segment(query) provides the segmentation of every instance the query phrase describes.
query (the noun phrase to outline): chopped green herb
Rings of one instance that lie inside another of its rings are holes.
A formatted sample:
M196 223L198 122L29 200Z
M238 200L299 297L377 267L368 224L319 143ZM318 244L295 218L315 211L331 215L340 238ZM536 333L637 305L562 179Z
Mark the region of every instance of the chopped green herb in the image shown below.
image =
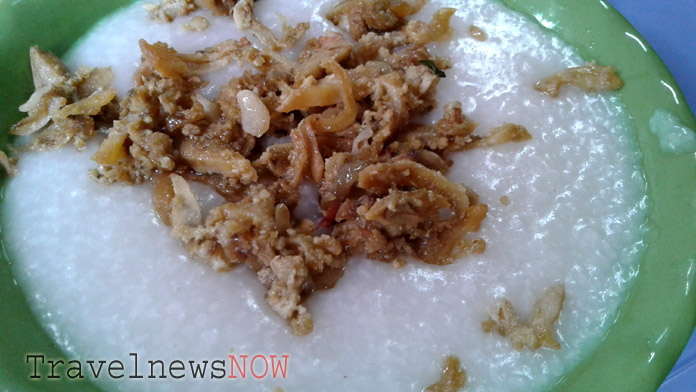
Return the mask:
M432 60L419 60L419 62L427 67L432 71L434 75L440 78L445 78L446 76L445 72L439 69Z

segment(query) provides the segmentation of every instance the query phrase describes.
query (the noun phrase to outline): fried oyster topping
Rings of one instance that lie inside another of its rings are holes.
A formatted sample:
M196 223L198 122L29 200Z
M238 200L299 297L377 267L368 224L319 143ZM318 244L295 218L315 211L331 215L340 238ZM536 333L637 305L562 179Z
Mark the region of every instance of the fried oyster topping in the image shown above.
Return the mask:
M225 41L191 54L180 53L163 43L139 42L143 61L134 76L134 88L117 105L105 136L93 158L99 166L90 173L97 182L131 184L152 182L153 209L193 256L220 271L244 264L253 270L267 290L265 298L271 309L286 321L295 335L311 333L314 323L304 301L315 291L333 287L341 277L349 256L360 255L401 266L407 257L438 265L450 264L464 254L484 252L485 242L475 236L488 210L473 190L447 180L451 154L474 148L527 140L532 136L520 125L504 124L483 137L474 134L477 124L464 114L458 101L445 104L443 118L430 126L414 119L438 105L433 96L440 79L422 61L427 60L439 69L450 68L450 59L430 55L426 43L448 39L453 8L438 11L430 23L405 20L420 8L420 3L351 0L336 7L331 14L341 26L352 27L341 20L359 15L363 28L355 31L356 44L335 33L308 40L297 59L286 58L279 49L295 44L306 28L287 30L281 40L254 19L252 1L163 1L158 12L195 6L233 12L236 25L257 34L264 46L256 48L246 38ZM99 82L107 71L83 71L85 84L73 79L57 58L39 52L42 66L35 69L37 94L29 117L16 126L16 130L39 129L50 122L63 133L64 119L106 120L113 104L111 90ZM224 85L216 99L207 99L198 91L205 86L204 75L222 68L234 61L247 69ZM225 202L204 214L190 185L193 181L204 184L224 197ZM322 220L303 219L300 213L301 187L316 187Z
M554 326L562 309L565 296L565 289L563 284L556 284L547 288L536 301L531 314L526 322L520 321L511 304L508 300L500 300L495 309L491 310L489 318L481 324L483 331L489 333L495 331L500 335L508 338L512 347L517 350L524 348L534 351L542 347L553 349L560 349L560 345L554 337Z
M564 85L570 84L580 88L589 93L613 90L619 90L623 85L623 81L616 73L615 67L611 66L598 66L593 63L589 63L584 66L569 68L546 79L538 82L534 88L555 98L559 95L560 88Z
M171 22L178 17L187 15L200 9L207 9L218 15L232 16L239 31L249 31L260 40L263 45L269 47L273 52L294 47L303 36L309 28L309 23L300 23L293 27L283 24L283 36L279 38L267 27L258 21L254 14L254 0L163 0L159 3L150 3L143 5L152 18L164 22ZM207 20L199 16L194 18L187 24L181 25L186 31L203 31L210 25Z
M194 32L200 32L206 30L209 26L209 21L203 17L199 16L195 16L187 23L180 24L183 30Z
M166 22L171 22L178 17L187 15L199 9L207 9L218 15L231 15L238 0L162 0L158 3L148 3L143 6L149 13L151 18Z
M481 42L485 41L489 38L488 37L484 30L479 27L475 25L470 25L468 31L470 37L476 40Z
M450 355L444 358L441 371L440 380L424 389L424 392L457 392L464 388L467 381L467 376L465 370L460 365L460 361L458 357Z
M4 151L0 151L0 165L4 170L8 176L12 177L17 175L17 166L16 168L17 161L17 157L8 157Z
M113 76L109 68L90 69L82 66L73 76L68 69L57 57L34 46L30 50L30 60L35 91L26 103L19 107L20 111L27 113L27 117L12 127L10 133L14 135L33 136L32 141L20 150L52 150L61 148L66 145L72 143L79 149L84 148L85 142L101 125L110 123L117 115L116 91L111 87Z

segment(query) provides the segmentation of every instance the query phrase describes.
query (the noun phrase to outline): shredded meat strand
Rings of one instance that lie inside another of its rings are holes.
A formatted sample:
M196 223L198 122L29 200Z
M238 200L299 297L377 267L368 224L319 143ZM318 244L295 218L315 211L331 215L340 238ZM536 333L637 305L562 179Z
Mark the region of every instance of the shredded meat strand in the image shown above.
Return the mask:
M578 87L589 93L613 90L618 90L623 86L623 82L617 74L614 66L598 66L593 63L589 63L584 66L569 68L546 79L539 82L535 85L535 89L545 93L555 98L558 97L561 87L568 84Z

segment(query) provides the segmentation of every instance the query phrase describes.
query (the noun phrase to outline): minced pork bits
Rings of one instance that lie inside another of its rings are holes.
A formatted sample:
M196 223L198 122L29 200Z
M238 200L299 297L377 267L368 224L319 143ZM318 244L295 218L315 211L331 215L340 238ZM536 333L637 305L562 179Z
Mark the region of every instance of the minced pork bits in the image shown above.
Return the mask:
M425 44L450 38L449 18L455 10L446 8L437 12L430 23L405 20L421 6L399 1L347 1L335 8L328 17L356 39L355 43L334 32L308 41L297 59L286 58L279 50L296 44L309 26L284 27L283 37L277 38L253 16L253 1L199 1L168 1L150 10L168 20L201 6L232 15L240 28L252 30L265 45L256 49L247 39L227 40L192 54L180 54L165 44L140 41L142 61L134 76L135 86L120 102L110 84L112 76L108 69L81 69L73 76L56 57L34 48L30 52L36 91L22 109L30 115L13 128L15 134L38 135L25 149L53 149L72 142L79 147L98 130L107 135L92 158L100 165L90 174L104 184L153 182L153 205L159 216L194 257L221 271L246 263L267 288L266 301L289 324L294 335L310 334L314 323L303 302L313 291L331 288L341 276L350 256L359 255L400 266L409 258L440 265L449 264L468 252L483 253L486 243L475 235L488 210L473 191L446 179L451 153L531 138L522 125L503 124L484 138L473 134L477 124L465 116L458 101L444 104L444 118L431 125L418 124L413 117L429 112L437 105L433 95L440 80L422 61L427 60L440 70L451 67L449 59L431 55ZM198 93L206 85L201 76L227 66L232 60L248 69L223 86L217 99L211 101ZM317 223L294 218L301 183L318 187L323 220ZM193 181L210 186L227 200L204 216L189 184Z

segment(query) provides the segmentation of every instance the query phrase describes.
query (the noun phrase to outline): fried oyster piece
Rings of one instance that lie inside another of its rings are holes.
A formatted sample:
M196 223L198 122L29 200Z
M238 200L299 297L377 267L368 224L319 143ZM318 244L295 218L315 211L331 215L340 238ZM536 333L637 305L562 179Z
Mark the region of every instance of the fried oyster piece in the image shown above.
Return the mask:
M554 98L558 97L561 86L569 84L578 87L589 93L613 90L619 90L623 85L623 81L616 73L615 67L611 66L598 66L593 63L589 63L584 66L569 68L546 79L538 82L534 88L539 91L547 94Z
M8 157L4 151L0 151L0 165L4 170L8 176L12 177L17 175L17 169L16 165L18 161L16 157Z
M149 12L151 18L165 22L171 22L175 19L200 9L207 9L218 15L226 15L233 18L239 31L249 31L255 36L266 46L275 51L294 47L303 36L309 28L309 23L300 23L293 27L283 23L282 37L278 37L266 26L257 20L254 14L254 0L163 0L159 3L144 4L144 8ZM181 25L185 30L194 31L201 31L208 27L208 21L200 17L193 18L189 24Z
M33 135L32 140L20 150L55 150L72 143L79 149L84 148L86 140L90 138L102 123L111 123L118 110L118 103L115 90L110 86L114 76L109 68L90 69L86 67L81 68L72 76L69 69L53 54L42 50L35 46L30 48L30 60L35 90L27 102L19 107L20 111L27 113L27 117L12 127L10 133L14 135L26 136Z
M306 22L300 23L293 27L291 27L283 23L283 36L279 38L266 26L257 20L254 14L254 0L238 0L235 5L233 11L233 18L239 31L249 31L260 40L262 44L268 47L273 51L277 51L294 47L297 43L304 35L309 28L309 23Z
M475 25L470 25L468 31L469 36L474 39L481 42L485 41L489 38L488 37L485 31L479 27Z
M560 345L554 337L554 327L563 306L565 295L565 289L563 284L556 284L547 288L535 302L531 315L525 322L521 321L508 300L500 300L495 309L491 311L488 319L482 323L483 331L489 333L495 331L500 335L508 338L512 347L517 350L524 348L534 351L542 347L554 349L560 349Z
M171 22L178 17L187 15L199 9L207 9L219 15L231 15L238 0L162 0L158 3L147 3L142 7L149 13L151 18L166 22Z
M465 370L461 367L459 358L453 355L449 355L443 359L441 374L439 380L424 389L424 392L457 392L464 388L467 381L467 376Z

